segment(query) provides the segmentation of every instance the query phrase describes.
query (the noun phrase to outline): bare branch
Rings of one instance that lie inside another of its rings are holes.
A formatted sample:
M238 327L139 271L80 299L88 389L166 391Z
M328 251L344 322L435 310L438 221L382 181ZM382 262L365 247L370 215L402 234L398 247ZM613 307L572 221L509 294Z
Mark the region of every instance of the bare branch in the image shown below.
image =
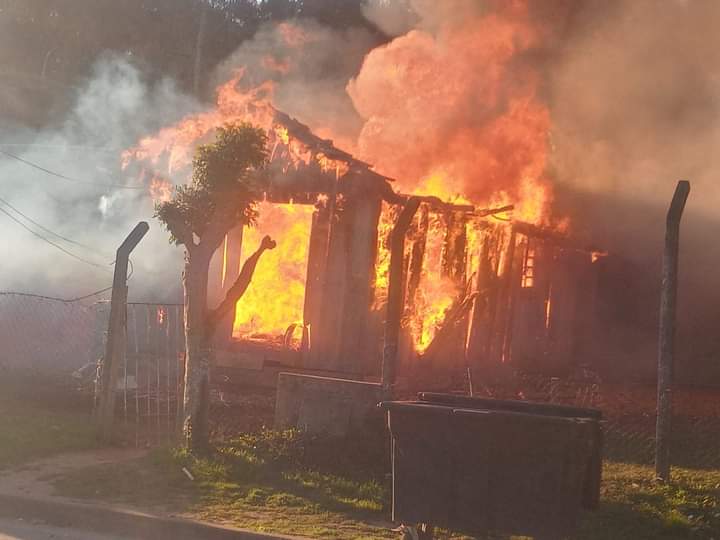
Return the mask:
M249 285L260 257L264 251L274 249L277 243L268 236L265 236L257 250L246 260L236 281L228 291L224 300L219 304L217 308L209 312L207 316L207 335L211 336L217 324L224 316L232 310L239 299L243 296Z

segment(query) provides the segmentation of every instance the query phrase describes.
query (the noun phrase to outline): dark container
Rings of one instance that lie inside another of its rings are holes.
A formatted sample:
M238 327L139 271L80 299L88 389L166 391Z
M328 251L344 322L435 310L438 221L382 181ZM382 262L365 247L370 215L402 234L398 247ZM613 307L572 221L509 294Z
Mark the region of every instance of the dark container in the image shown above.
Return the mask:
M388 414L388 423L392 438L393 498L393 521L409 524L422 522L471 534L493 532L534 536L538 538L560 538L573 533L581 508L587 463L592 453L592 419L529 414L497 410L466 409L423 402L386 402L381 404Z
M592 421L590 432L592 443L592 452L586 466L585 478L582 502L585 509L592 510L596 509L599 503L602 472L602 459L603 433L601 425L602 417L602 412L597 409L527 401L497 399L428 392L419 392L418 399L422 402L468 409L506 411L569 418L584 418Z

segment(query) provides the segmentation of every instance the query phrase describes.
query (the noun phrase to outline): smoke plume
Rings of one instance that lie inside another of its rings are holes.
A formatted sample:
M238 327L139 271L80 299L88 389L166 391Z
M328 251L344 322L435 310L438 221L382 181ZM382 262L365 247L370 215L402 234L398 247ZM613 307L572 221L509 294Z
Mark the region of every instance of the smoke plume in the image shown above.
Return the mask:
M98 59L89 78L78 87L72 110L60 124L38 131L20 127L0 131L0 159L0 198L48 230L40 229L4 204L0 206L41 235L77 256L73 258L25 230L5 214L0 215L5 227L5 239L0 245L0 289L72 297L103 288L111 284L115 250L139 220L150 221L151 230L132 255L134 273L130 285L131 296L158 301L178 301L181 252L167 243L167 234L153 218L153 203L144 184L125 176L120 168L120 152L148 131L177 118L178 113L199 108L197 103L177 91L172 82L166 80L152 86L147 84L138 70L125 60L116 56ZM67 178L62 178L33 167L30 163ZM22 159L25 163L6 154Z

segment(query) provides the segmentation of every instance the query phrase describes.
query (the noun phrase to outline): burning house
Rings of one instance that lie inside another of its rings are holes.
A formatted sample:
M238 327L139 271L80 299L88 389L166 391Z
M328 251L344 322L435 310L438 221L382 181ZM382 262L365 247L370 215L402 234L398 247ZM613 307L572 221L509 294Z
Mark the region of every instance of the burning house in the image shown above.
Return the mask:
M261 206L258 227L240 227L228 234L211 265L210 290L211 303L222 297L239 272L245 251L253 251L263 234L272 234L280 245L259 264L252 285L222 329L216 343L216 366L225 369L271 366L358 379L379 379L383 362L392 364L403 381L419 377L447 385L470 369L487 371L504 365L553 373L567 372L580 356L584 338L590 330L598 251L575 243L560 231L515 219L513 204L499 204L484 208L465 202L447 202L436 196L403 194L394 188L395 181L374 171L371 166L312 133L309 128L265 102L242 103L241 117L261 119L270 135L270 183ZM152 145L147 140L134 150L136 156ZM169 161L183 159L170 153Z
M532 47L538 36L525 11L512 8L498 18L480 18L484 33L463 26L441 29L435 37L415 31L371 51L345 90L364 123L355 142L334 144L332 127L316 131L278 110L273 100L277 84L271 77L256 86L243 68L217 89L216 107L188 117L142 140L123 155L126 167L135 167L159 200L170 196L172 183L186 180L195 147L211 139L215 128L226 123L247 122L263 128L268 135L270 182L260 206L257 226L230 231L210 266L210 304L216 304L237 277L242 262L267 234L279 244L260 261L250 286L219 333L215 345L215 369L296 370L357 380L423 381L425 385L450 386L476 372L503 374L508 367L551 374L567 373L577 365L591 332L599 250L572 239L566 223L555 221L551 214L552 188L546 176L550 111L537 96L539 80L529 68L510 85L505 79L513 56ZM289 25L280 25L277 32L290 59L314 38ZM451 51L486 51L466 63L483 69L468 73ZM258 63L272 73L272 61Z

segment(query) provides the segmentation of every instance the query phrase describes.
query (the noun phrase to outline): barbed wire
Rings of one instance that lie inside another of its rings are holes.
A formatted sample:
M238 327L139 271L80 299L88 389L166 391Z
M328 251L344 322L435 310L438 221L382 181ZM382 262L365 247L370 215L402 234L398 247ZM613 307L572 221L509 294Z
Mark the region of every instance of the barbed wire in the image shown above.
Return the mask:
M15 296L33 298L54 301L65 303L73 303L110 291L114 287L110 286L105 288L79 297L67 299L31 293L11 291L0 291L0 296Z

